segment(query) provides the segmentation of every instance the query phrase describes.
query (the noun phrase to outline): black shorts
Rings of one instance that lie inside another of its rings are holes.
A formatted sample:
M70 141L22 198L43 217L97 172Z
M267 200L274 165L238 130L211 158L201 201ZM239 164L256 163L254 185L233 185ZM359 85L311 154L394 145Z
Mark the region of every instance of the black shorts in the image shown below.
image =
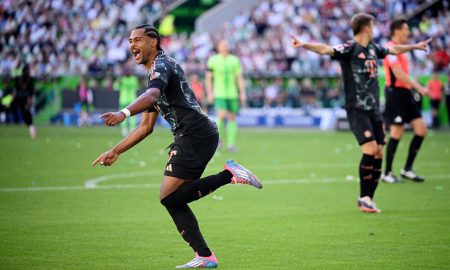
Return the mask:
M435 100L436 99L431 99L431 107L436 110L438 110L440 105L440 101L439 99Z
M394 125L402 125L405 123L410 123L413 119L421 118L420 101L420 95L417 93L408 89L402 88L398 88L386 87L385 89L386 103L384 115L384 118L387 126Z
M197 138L189 135L179 136L175 136L175 141L170 145L169 157L164 174L164 175L186 180L190 180L199 179L204 171L208 163L216 151L218 145L219 137L218 133L202 138Z
M378 112L372 111L367 111L355 108L350 108L347 112L347 116L351 129L360 145L375 140L378 145L385 145L385 134L383 124L381 117Z

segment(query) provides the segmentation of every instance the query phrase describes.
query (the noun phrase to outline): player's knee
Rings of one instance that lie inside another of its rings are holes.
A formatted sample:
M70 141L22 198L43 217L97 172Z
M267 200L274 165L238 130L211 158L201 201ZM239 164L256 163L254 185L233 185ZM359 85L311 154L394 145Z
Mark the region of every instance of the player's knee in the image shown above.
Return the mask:
M377 147L377 150L374 156L375 156L375 159L382 159L383 155L383 150L382 146L380 147L381 146Z
M372 156L376 156L378 151L377 150L376 148L371 148L366 151L364 153Z
M362 144L362 149L363 153L368 155L375 156L377 154L378 150L378 146L375 141L372 141L367 143L363 145Z
M173 193L165 197L160 200L160 203L167 208L170 207L176 207L177 205L176 195L175 197Z
M420 118L413 120L411 123L412 126L414 131L414 134L421 137L425 137L427 133L427 127L425 121L421 118Z
M400 126L392 125L390 129L390 138L398 140L401 140L402 137L404 132L403 126Z
M424 126L419 128L414 132L415 134L416 135L421 137L425 137L427 133L427 128L424 124Z

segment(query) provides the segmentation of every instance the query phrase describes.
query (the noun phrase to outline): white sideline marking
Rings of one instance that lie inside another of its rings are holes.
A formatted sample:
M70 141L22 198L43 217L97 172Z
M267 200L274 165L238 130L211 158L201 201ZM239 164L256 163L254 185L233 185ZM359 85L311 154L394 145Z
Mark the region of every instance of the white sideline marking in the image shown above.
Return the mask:
M0 188L0 192L14 192L37 191L53 191L76 190L92 190L97 189L101 190L116 189L151 189L160 187L160 183L142 184L124 184L102 185L97 185L98 183L114 179L123 178L130 178L140 176L151 176L160 174L161 172L152 171L154 172L127 173L105 176L87 180L83 186L59 186L37 187L7 188ZM348 183L354 183L358 179L347 180L343 177L338 178L313 178L291 179L281 179L263 180L263 185L277 185L300 184L325 183L339 182ZM441 174L437 175L433 175L426 177L433 179L450 179L450 175Z
M147 176L162 175L162 171L161 170L159 171L142 172L134 173L125 173L113 175L109 175L96 178L87 180L84 185L85 188L96 188L99 186L96 184L113 179L128 178L143 176Z

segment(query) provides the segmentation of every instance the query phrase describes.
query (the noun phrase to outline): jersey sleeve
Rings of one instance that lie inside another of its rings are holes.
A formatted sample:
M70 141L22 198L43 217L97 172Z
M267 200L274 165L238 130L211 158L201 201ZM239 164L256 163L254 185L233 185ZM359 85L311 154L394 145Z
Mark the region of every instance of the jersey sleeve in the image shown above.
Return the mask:
M237 75L242 73L242 66L240 61L238 57L235 57L235 74Z
M150 107L145 111L149 113L153 112L157 112L156 108L153 106Z
M207 70L212 71L214 68L214 63L215 63L214 59L215 59L214 57L210 57L207 62Z
M150 80L148 86L148 88L156 88L163 92L165 91L169 81L170 75L170 71L169 67L162 61L160 60L155 63L155 65L154 69L151 73L150 76Z
M381 59L384 59L389 53L389 49L384 47L377 44L374 44L375 49L377 57Z
M332 59L337 60L341 60L350 59L353 50L354 44L350 42L347 42L347 43L335 45L333 48L334 52L334 54L332 57Z

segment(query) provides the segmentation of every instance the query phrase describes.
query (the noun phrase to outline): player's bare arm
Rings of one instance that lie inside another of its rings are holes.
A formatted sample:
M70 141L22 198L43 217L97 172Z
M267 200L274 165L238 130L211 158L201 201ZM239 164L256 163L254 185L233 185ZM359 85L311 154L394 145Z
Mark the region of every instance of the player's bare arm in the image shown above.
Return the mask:
M389 53L395 55L414 50L418 50L427 51L428 45L432 40L431 38L426 40L425 40L415 44L406 45L398 44L389 47Z
M415 80L409 76L403 71L399 65L394 65L392 68L392 72L394 73L395 77L399 79L401 81L408 84L412 87L418 91L423 95L429 96L429 92L428 88L425 87L420 84Z
M325 44L319 43L313 42L315 43L301 41L298 39L293 35L291 35L291 43L292 47L297 48L303 48L317 53L323 55L327 54L328 55L334 55L334 49L330 46Z
M96 159L92 162L92 166L94 166L98 163L105 166L111 166L118 158L120 154L128 150L137 144L153 132L156 121L158 116L158 112L151 112L149 113L143 113L140 125L138 126L113 148L102 154Z
M126 115L123 111L115 112L109 112L101 115L98 117L105 119L105 126L113 126L119 124L123 121L128 117L142 112L146 110L153 105L159 100L160 96L160 90L156 88L149 88L146 92L142 94L132 103L126 108L131 115Z
M207 100L208 104L212 104L214 100L214 96L212 88L212 72L208 70L206 73L205 78L205 83L207 96Z
M240 96L241 106L245 107L247 103L247 98L245 90L245 83L244 78L242 74L243 73L239 73L238 75L237 73L237 80Z

